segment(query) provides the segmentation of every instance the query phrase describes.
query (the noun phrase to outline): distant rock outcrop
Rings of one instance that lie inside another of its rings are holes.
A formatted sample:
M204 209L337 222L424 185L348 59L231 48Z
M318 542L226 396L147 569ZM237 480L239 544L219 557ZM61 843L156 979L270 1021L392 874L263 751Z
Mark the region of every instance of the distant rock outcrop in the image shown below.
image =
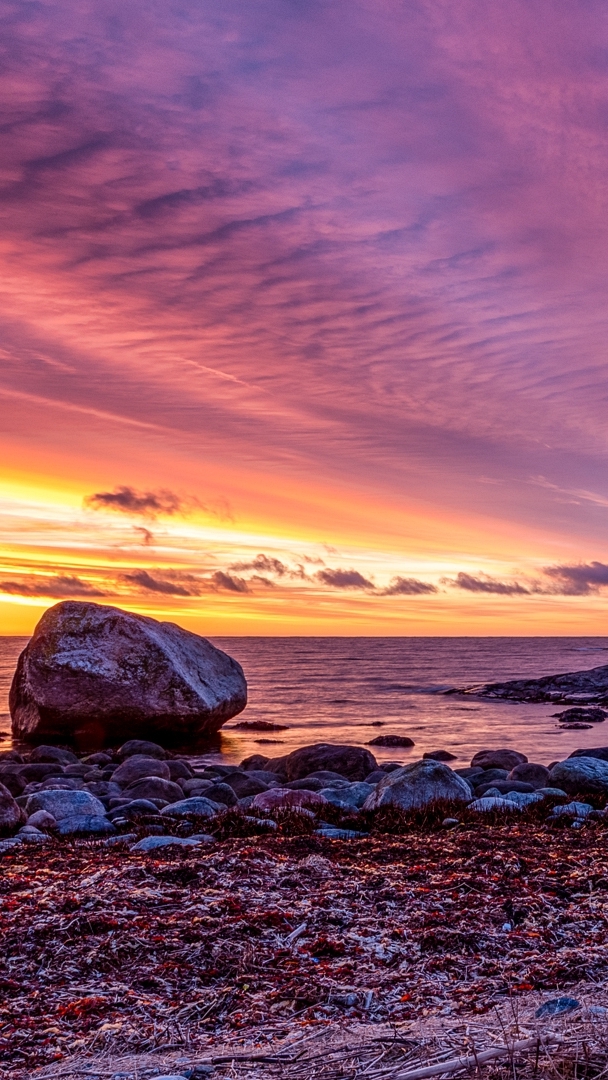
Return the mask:
M538 679L526 679L468 687L453 688L447 694L463 694L480 697L517 702L542 703L577 705L608 705L608 664L588 670L542 677Z
M247 686L241 665L206 640L173 624L92 603L69 601L55 605L44 614L18 661L9 699L14 737L29 741L71 741L81 745L104 745L130 738L153 737L163 743L174 744L215 734L223 723L244 709L247 698Z

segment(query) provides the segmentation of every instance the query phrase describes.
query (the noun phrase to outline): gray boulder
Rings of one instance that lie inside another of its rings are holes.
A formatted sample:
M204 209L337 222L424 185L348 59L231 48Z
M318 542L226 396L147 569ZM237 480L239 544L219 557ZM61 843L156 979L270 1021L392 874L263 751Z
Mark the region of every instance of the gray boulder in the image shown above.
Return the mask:
M215 783L203 792L204 797L216 803L220 803L225 807L229 807L236 806L239 802L239 798L231 787L225 783ZM254 796L248 796L250 799Z
M209 817L214 816L219 810L224 808L204 797L192 797L164 807L161 811L161 815L171 817L186 817L190 815Z
M22 811L9 790L4 785L0 783L0 830L4 831L8 829L12 829L22 821Z
M386 775L364 802L364 809L375 809L379 807L393 804L405 810L424 808L440 801L459 802L465 804L470 802L472 798L470 788L464 779L456 775L448 766L433 760L422 760L407 765Z
M520 763L511 770L508 777L509 780L524 782L530 784L535 789L546 786L549 780L550 772L548 768L540 764L530 763Z
M581 756L569 758L553 766L550 775L550 785L563 790L568 794L585 793L595 793L608 794L608 762L592 757Z
M477 812L487 813L500 811L511 812L520 809L519 805L506 797L489 795L472 801L467 809Z
M76 816L63 818L57 822L57 835L64 837L70 836L77 837L87 837L108 836L116 833L116 829L110 820L102 815L74 815Z
M355 809L362 808L366 800L374 790L374 786L363 782L355 782L339 788L333 787L323 788L320 792L329 802Z
M76 817L105 817L105 807L95 796L86 791L60 790L41 790L29 796L26 806L26 812L28 819L37 811L44 810L54 818L58 823L65 819Z
M141 799L160 800L166 804L180 801L184 795L183 789L177 783L158 777L144 777L128 786L123 792L131 799Z
M494 768L511 770L519 764L527 763L527 756L508 748L503 749L485 750L476 753L471 761L471 767L480 767L484 769L490 769Z
M57 823L54 816L43 810L39 810L28 816L27 821L28 826L35 827L38 831L54 830Z
M202 841L193 837L189 838L176 837L172 836L149 836L144 838L130 848L131 851L148 852L159 849L175 847L188 848L193 848L199 846Z
M117 756L120 762L133 755L142 755L163 760L168 757L167 751L158 744L147 740L137 739L129 739L117 750Z
M155 776L168 780L172 779L168 763L160 760L142 755L133 755L125 760L112 774L112 782L126 788L134 782L143 778Z
M82 745L110 743L127 734L135 737L151 733L165 743L215 734L224 722L244 709L247 698L246 682L240 665L201 637L172 624L89 602L65 601L45 612L20 657L11 687L9 702L14 736L27 740L73 740Z
M359 746L320 743L300 748L281 758L270 759L263 768L276 773L288 781L304 778L319 771L331 771L344 778L354 781L363 781L377 766L376 760L370 752Z

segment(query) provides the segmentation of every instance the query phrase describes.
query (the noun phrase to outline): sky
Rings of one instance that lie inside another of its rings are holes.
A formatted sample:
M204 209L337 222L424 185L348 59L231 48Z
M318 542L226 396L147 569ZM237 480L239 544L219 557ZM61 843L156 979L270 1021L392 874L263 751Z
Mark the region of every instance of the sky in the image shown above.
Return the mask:
M2 18L0 84L0 633L29 634L45 609L64 598L112 604L211 634L606 634L608 629L608 11L598 0L211 0L62 0L7 0Z

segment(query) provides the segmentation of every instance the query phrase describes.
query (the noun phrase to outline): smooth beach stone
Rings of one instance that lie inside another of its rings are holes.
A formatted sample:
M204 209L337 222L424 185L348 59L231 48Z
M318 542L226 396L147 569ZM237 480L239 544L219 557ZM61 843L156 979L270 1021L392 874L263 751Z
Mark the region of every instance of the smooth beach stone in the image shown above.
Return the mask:
M242 798L251 795L256 795L267 790L269 785L253 777L249 774L239 772L227 775L224 780L225 784L232 788L237 798Z
M483 750L475 754L471 761L471 767L479 766L485 769L496 768L510 770L520 763L527 763L527 757L519 752L506 748L508 749Z
M567 760L583 756L598 759L596 760L608 761L608 747L599 747L593 748L579 749L572 752Z
M326 786L323 780L321 780L317 777L308 777L301 780L286 782L283 786L291 790L298 790L321 791Z
M419 809L440 801L467 803L471 801L471 792L468 784L447 766L439 762L421 760L407 765L387 775L368 796L363 805L364 809L369 810L388 805L396 805L405 810Z
M486 771L479 766L460 768L454 770L456 774L466 779L471 779L475 777L482 777L482 774Z
M178 760L168 760L166 764L169 770L169 777L172 781L187 780L192 778L194 774L191 766L184 760L176 759Z
M179 785L169 780L158 777L152 776L143 778L134 782L124 789L125 793L133 799L141 798L146 799L157 799L162 800L166 803L174 803L183 799L183 791Z
M257 780L261 781L268 786L276 785L279 782L276 773L273 773L267 770L248 770L247 775L252 777Z
M222 804L226 807L231 807L235 806L240 802L239 798L234 791L228 784L222 783L217 783L206 789L203 793L204 797L209 799L214 802Z
M12 837L0 841L0 855L6 854L17 847L21 846L22 842L21 837Z
M41 831L48 830L55 830L57 823L53 815L44 810L39 810L28 816L27 820L27 824Z
M27 782L39 782L50 776L59 777L64 775L64 767L59 764L45 763L28 763L18 767L21 775Z
M84 780L72 777L66 777L60 778L50 777L42 782L39 786L37 790L84 790Z
M396 762L392 761L390 762L385 762L377 765L377 768L381 771L385 773L390 773L395 771L403 767L403 762Z
M136 819L143 816L156 815L160 812L158 808L151 800L141 799L137 799L122 804L118 807L113 807L109 810L107 815L110 820L114 821L118 818Z
M200 846L200 839L169 836L147 836L131 847L129 850L134 851L146 852L173 847L178 848L194 848Z
M254 754L244 759L240 764L240 768L244 771L263 770L266 766L269 760L270 759L266 756L258 754Z
M22 811L9 790L0 782L0 829L9 829L13 828L23 820Z
M34 844L39 844L48 843L50 839L48 835L35 827L28 824L19 829L18 834L17 834L23 843Z
M547 787L543 788L536 789L536 794L540 794L545 798L553 797L567 799L568 797L567 793L561 789L556 787Z
M6 750L0 752L0 764L6 762L19 763L23 764L24 760L23 756L17 751L13 750Z
M90 765L78 762L79 763L66 765L63 770L63 777L78 777L82 778L92 771Z
M546 786L549 780L550 772L546 766L539 764L528 762L516 765L510 772L507 778L510 781L520 781L529 784L535 789Z
M369 838L369 834L358 831L345 829L328 825L319 828L315 831L316 835L327 839L342 840L347 840L364 839Z
M387 773L380 769L375 769L365 778L364 782L374 786L382 780L384 779Z
M328 805L327 801L319 792L305 791L296 791L280 788L270 788L266 791L255 796L250 804L252 808L258 810L271 810L279 808L288 808L304 806L319 808Z
M190 815L203 816L208 817L215 816L220 808L218 805L207 798L201 797L189 798L165 807L161 811L161 816L178 817L182 817Z
M556 764L550 772L550 785L561 788L569 794L586 793L595 793L608 794L608 762L594 757L582 756L578 757L572 757Z
M55 818L58 823L65 818L71 818L75 816L92 817L98 816L105 817L105 807L96 797L85 791L48 790L37 792L31 795L27 801L26 810L28 818L37 810L45 810Z
M520 807L527 807L544 801L544 796L537 792L525 793L517 791L508 792L504 797L513 802Z
M89 791L96 796L100 798L111 798L119 796L122 792L120 786L107 781L103 780L101 781L85 782L85 789Z
M104 836L116 832L115 828L111 821L104 815L83 815L79 814L71 817L64 817L58 820L57 829L58 836L78 836L83 837Z
M505 797L485 797L477 799L469 804L468 809L477 812L485 812L504 811L508 812L518 810L519 806L514 801L510 800Z
M164 760L168 757L168 753L163 747L156 743L151 741L140 739L130 739L121 745L116 753L117 758L121 762L132 756L143 756L160 760Z
M271 771L282 774L287 781L304 778L320 770L329 770L337 773L342 777L353 781L362 780L378 765L372 754L362 747L345 744L334 744L318 743L298 749L283 757L269 760L266 767Z
M358 809L362 807L365 801L374 790L375 786L362 782L355 782L346 786L346 788L326 788L321 790L321 794L330 802L338 803Z
M137 781L146 777L159 777L166 780L170 780L171 776L168 762L143 755L131 755L112 772L112 781L124 788Z
M497 780L486 783L479 784L475 789L476 796L482 796L488 787L493 787L502 795L515 791L523 793L531 793L534 789L531 784L518 781L512 781L508 780Z
M213 786L213 781L195 777L191 779L185 780L182 787L187 796L201 794L207 789Z
M68 750L54 746L46 745L38 745L32 751L30 755L30 762L37 763L57 763L63 765L68 765L79 764L79 759L75 754Z
M170 742L215 734L225 721L243 710L247 701L247 688L243 670L237 662L203 638L176 625L88 601L67 601L56 604L44 613L18 661L9 696L13 735L32 742L42 737L94 743L100 746L123 737L140 738L145 734Z
M137 833L124 833L120 835L110 836L102 842L104 847L120 847L124 846L126 847L132 845L137 839Z
M563 816L577 818L585 818L590 814L594 812L594 808L589 804L577 801L573 801L564 805L556 806L550 811L549 818L558 818Z
M423 754L423 760L435 760L444 762L456 760L457 756L446 750L440 750L428 752Z
M110 755L103 752L100 752L89 755L82 759L82 764L103 766L106 765L112 765L113 761L112 757Z

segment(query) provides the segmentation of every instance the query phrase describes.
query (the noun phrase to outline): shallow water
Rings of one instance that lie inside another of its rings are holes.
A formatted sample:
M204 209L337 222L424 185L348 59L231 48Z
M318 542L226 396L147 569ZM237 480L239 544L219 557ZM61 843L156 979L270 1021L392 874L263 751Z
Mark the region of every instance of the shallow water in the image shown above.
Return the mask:
M276 757L304 744L323 741L365 744L379 734L397 733L410 736L416 744L411 750L371 747L378 761L412 761L427 751L447 749L458 757L453 766L466 765L477 750L489 747L514 747L542 764L566 757L575 748L608 745L608 721L584 731L563 731L551 714L559 709L549 705L518 705L441 695L441 690L454 686L580 670L608 663L608 638L271 638L237 637L212 640L242 663L249 685L249 704L244 714L228 722L221 735L221 752L204 755L206 759L235 763L253 752ZM5 735L1 746L10 747L10 718L8 714L8 691L18 655L28 639L0 637L0 733ZM287 730L269 734L239 731L233 726L241 720L264 720L287 725Z

